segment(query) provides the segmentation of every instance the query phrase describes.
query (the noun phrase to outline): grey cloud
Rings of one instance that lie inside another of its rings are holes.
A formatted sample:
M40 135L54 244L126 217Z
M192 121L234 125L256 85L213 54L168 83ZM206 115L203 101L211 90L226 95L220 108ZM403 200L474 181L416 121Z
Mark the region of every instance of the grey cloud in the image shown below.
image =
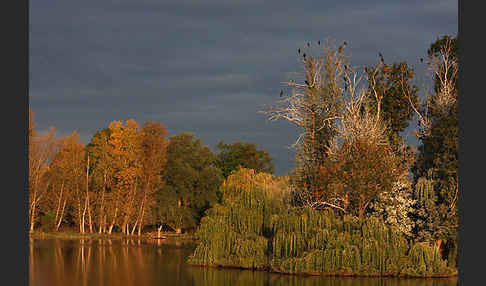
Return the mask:
M256 112L264 105L276 100L282 84L294 72L302 70L295 52L307 42L330 37L339 43L344 40L348 41L352 62L359 65L376 63L378 51L384 54L386 61L407 60L421 75L426 68L418 65L418 59L424 56L429 43L445 33L455 34L457 30L457 3L453 1L409 1L405 2L375 1L346 1L336 2L314 1L234 1L212 0L208 1L186 0L181 1L131 0L105 1L100 0L70 1L45 0L30 2L30 104L34 111L39 128L44 130L51 124L65 135L77 128L84 143L88 142L95 131L107 127L112 120L135 119L139 122L150 120L160 121L168 127L171 134L187 131L193 132L213 148L219 140L230 142L238 140L253 142L271 153L276 160L276 174L283 174L292 168L294 152L286 147L294 142L298 133L297 128L286 122L268 122L265 116Z

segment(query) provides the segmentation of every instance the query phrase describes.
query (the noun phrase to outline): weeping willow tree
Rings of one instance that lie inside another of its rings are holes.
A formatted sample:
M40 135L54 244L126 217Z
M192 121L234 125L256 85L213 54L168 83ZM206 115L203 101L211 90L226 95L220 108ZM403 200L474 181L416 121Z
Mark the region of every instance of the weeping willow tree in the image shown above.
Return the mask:
M290 209L274 219L272 223L272 259L270 263L271 269L276 272L339 275L378 276L435 276L441 274L453 273L454 269L447 266L447 262L441 259L439 252L432 245L425 243L414 244L409 242L401 232L384 224L381 220L374 218L361 219L350 216L343 219L335 215L333 210L318 211L307 207L303 209Z
M271 217L281 209L283 205L282 200L283 196L280 190L285 189L287 178L276 178L267 173L257 173L253 170L241 168L235 173L229 176L220 189L222 196L222 203L216 205L208 211L206 216L202 219L196 235L200 242L194 253L189 260L191 264L230 266L248 268L265 268L268 264L268 246L271 235Z
M265 173L257 173L250 169L241 169L228 177L221 187L222 202L208 211L196 233L200 242L192 256L189 257L189 263L199 265L236 267L254 269L267 269L275 272L335 275L386 276L434 276L454 273L454 269L448 266L446 260L442 260L438 249L427 243L412 243L398 230L375 218L359 218L351 216L342 217L330 209L316 210L310 207L299 208L290 207L286 199L289 195L289 183L287 178L277 178Z

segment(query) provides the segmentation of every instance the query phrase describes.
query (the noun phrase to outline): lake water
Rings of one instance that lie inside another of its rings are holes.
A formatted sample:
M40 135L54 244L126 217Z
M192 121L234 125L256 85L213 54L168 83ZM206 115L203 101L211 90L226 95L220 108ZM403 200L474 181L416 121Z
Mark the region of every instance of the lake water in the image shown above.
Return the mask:
M276 285L307 286L321 285L336 286L456 286L458 278L412 279L382 278L352 278L310 277L276 274L258 271L197 267L188 265L185 260L192 253L194 246L175 245L152 241L134 240L111 240L101 239L81 240L31 239L29 246L29 278L31 286L70 286L103 285L109 286L162 285L193 285L197 286L250 285Z

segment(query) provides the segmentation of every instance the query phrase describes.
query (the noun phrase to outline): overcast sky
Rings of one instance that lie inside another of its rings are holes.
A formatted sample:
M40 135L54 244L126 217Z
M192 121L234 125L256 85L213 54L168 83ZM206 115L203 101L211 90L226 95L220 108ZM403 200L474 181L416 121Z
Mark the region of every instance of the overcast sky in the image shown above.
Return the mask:
M94 0L72 1L43 0L30 2L30 99L30 107L34 110L37 129L41 132L51 126L56 128L59 136L69 135L76 128L84 143L88 143L95 132L108 126L111 121L134 119L141 125L147 120L157 121L168 127L169 135L185 132L192 132L213 149L220 140L229 143L236 141L256 143L257 147L269 152L274 159L276 175L283 175L293 167L295 154L289 147L297 138L298 129L286 121L269 122L263 114L256 113L266 104L278 101L283 81L289 80L292 73L302 71L296 51L307 43L330 38L339 43L346 41L353 65L370 65L376 63L378 52L382 52L386 63L405 60L422 76L426 68L418 62L425 55L429 44L444 34L457 35L457 1L448 0L412 1L369 0L365 1L326 1L184 0L172 1L150 0Z

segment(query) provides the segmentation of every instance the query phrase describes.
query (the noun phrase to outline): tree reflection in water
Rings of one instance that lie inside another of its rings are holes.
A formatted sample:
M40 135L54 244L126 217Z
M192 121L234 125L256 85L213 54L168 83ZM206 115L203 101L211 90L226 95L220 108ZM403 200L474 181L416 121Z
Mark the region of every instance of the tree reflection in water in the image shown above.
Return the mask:
M259 271L197 267L188 265L184 262L193 250L193 246L169 245L159 240L152 241L125 239L121 240L99 239L90 239L70 240L48 239L39 240L29 239L29 285L75 286L108 285L119 286L152 285L194 285L198 286L241 285L275 285L306 286L323 285L332 286L457 286L457 278L424 279L360 278L310 277L275 274Z

